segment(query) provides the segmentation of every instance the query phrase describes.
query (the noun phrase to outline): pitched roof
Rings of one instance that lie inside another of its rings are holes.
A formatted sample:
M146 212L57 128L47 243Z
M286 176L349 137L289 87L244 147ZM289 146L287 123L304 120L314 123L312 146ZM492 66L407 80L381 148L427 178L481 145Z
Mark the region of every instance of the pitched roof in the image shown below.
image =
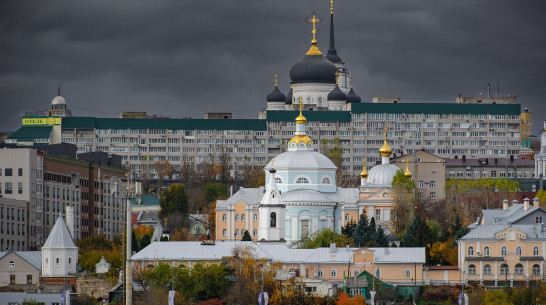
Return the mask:
M488 225L482 225L478 226L460 239L463 240L488 239L496 239L496 234L509 228L509 226L505 224L490 224ZM534 225L521 225L513 224L511 227L524 233L527 234L527 239L546 239L546 231L542 230L542 226Z
M13 253L21 258L37 269L41 271L41 251L11 251L7 250L9 251L4 251L0 252L0 259L4 257L10 253Z
M77 247L72 238L65 223L63 217L59 216L48 237L42 248L77 248Z
M37 138L49 138L52 130L52 126L38 126L40 127L35 126L33 127L29 126L25 126L20 128L8 137L7 139L15 139L18 141L26 142L27 141L32 141Z

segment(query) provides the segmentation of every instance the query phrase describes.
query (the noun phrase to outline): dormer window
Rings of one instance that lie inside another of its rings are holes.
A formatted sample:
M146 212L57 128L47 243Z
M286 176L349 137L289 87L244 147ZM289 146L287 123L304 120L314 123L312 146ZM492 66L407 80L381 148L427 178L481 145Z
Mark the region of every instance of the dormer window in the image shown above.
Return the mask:
M322 178L321 184L331 184L331 181L329 177L326 177Z
M296 184L309 184L309 180L308 179L304 177L301 177L296 180Z

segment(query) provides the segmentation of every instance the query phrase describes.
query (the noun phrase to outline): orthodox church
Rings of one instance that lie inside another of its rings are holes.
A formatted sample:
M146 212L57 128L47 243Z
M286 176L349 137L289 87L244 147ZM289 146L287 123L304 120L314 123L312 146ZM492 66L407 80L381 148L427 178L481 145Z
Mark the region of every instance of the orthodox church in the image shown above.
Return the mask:
M541 174L544 177L546 177L546 121L544 121L544 128L541 132L540 145L540 152L534 156L535 164L535 178L539 178Z
M276 74L274 90L267 96L267 110L296 110L299 105L299 115L295 121L296 130L292 138L288 141L287 150L274 158L265 166L266 185L259 188L246 189L242 188L226 200L217 200L216 215L216 240L240 240L245 230L249 232L253 240L273 242L290 242L299 240L304 236L326 228L341 232L341 228L351 221L357 222L361 213L366 212L369 218L375 217L377 223L389 227L391 222L391 212L394 207L391 182L399 168L388 161L392 151L387 142L387 133L385 129L385 141L379 152L382 158L381 164L372 167L368 174L365 163L361 175L361 186L357 188L344 188L336 186L336 172L337 168L329 158L315 150L314 142L306 133L306 120L301 110L350 110L351 103L360 103L361 99L348 84L351 77L343 62L337 53L334 41L334 26L333 1L330 1L330 43L327 55L323 56L317 45L316 34L316 24L320 22L315 13L307 21L312 24L312 39L310 48L302 60L292 66L290 70L291 89L286 97L279 89ZM405 175L411 175L407 169Z

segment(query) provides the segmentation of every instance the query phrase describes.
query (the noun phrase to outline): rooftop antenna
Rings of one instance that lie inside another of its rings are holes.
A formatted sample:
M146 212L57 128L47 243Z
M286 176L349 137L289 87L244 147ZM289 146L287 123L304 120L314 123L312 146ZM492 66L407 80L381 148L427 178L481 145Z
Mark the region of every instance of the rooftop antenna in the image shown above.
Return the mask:
M58 96L62 95L61 94L61 86L59 83L58 88Z
M499 89L499 85L500 84L496 83L496 93L497 97L500 97Z

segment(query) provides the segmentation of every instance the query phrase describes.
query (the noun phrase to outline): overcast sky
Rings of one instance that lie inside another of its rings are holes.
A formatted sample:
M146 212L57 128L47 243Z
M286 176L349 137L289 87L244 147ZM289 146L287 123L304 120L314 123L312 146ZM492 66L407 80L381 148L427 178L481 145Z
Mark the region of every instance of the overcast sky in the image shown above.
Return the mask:
M235 118L257 118L257 112L266 106L265 96L274 88L273 73L279 73L279 88L286 94L289 89L289 68L304 56L309 47L311 26L304 21L315 11L324 21L319 25L318 46L325 54L328 47L329 2L313 0L238 1L230 0L180 1L169 0L157 1L119 0L49 1L0 1L0 131L13 131L20 127L22 115L27 111L48 110L59 85L74 116L115 117L119 111L144 111L149 113L200 118L204 112L232 112ZM476 96L480 93L487 94L487 84L499 84L501 96L518 95L517 101L533 113L533 133L538 133L546 116L546 1L542 0L377 0L355 1L339 0L335 4L336 48L353 77L355 90L367 103L375 96L398 96L405 102L453 103L457 95Z

